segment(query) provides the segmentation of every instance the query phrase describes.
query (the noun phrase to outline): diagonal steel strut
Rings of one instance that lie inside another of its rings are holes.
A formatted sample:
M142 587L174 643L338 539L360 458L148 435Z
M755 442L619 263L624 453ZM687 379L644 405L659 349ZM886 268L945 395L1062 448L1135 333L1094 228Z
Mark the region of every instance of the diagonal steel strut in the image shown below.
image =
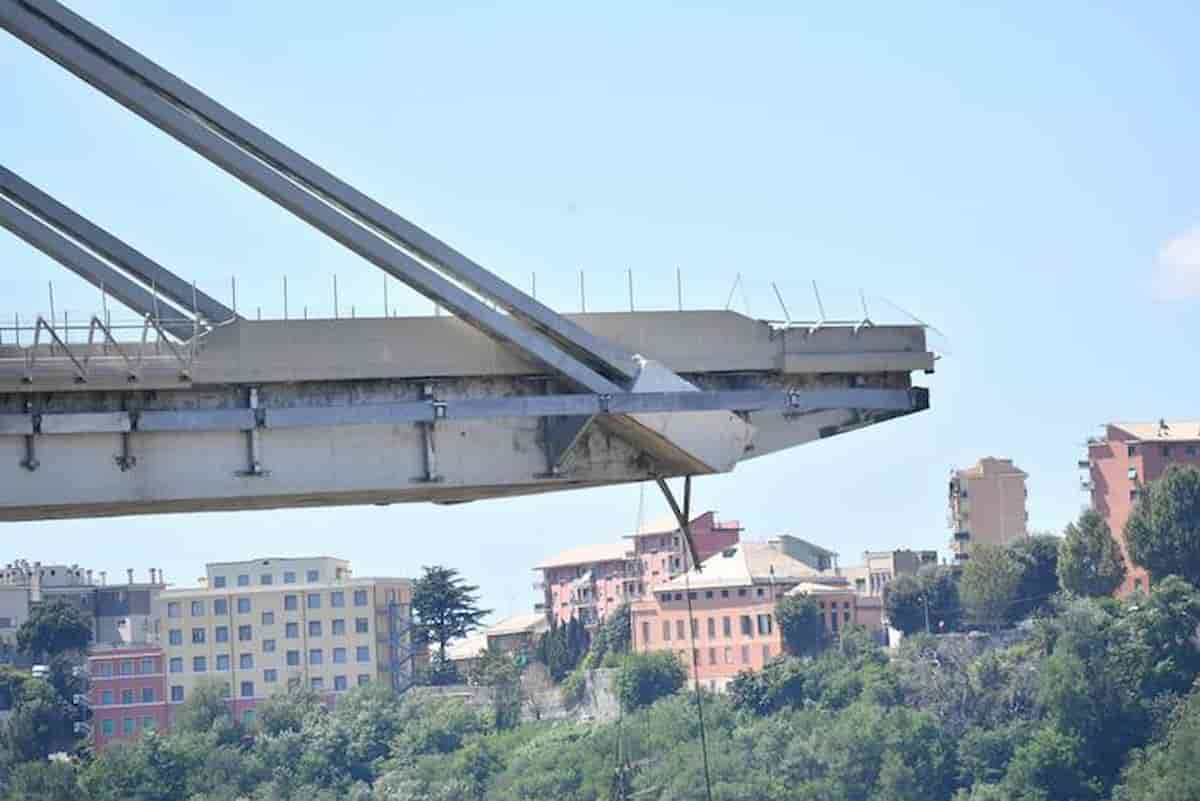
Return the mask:
M18 37L303 219L490 335L511 343L591 391L609 391L578 367L620 383L637 376L637 366L632 355L577 326L505 282L438 239L348 185L95 26L52 0L0 0L0 25ZM430 268L431 264L481 295L498 303L525 325L515 325ZM527 325L553 341L551 348L535 346ZM377 240L371 247L362 242L368 238ZM335 215L343 219L337 225L330 220ZM311 200L324 208L319 214ZM274 181L261 173L274 172Z
M143 317L166 316L161 327L182 340L190 339L194 333L193 323L184 312L162 299L156 299L153 294L37 218L21 207L0 196L0 226L7 229L18 237L55 260Z
M189 283L51 197L6 168L0 165L0 193L25 208L45 223L64 233L147 285L153 286L158 293L168 298L181 307L194 310L211 322L224 322L236 316L232 310L210 296L196 289ZM111 280L104 280L106 290L113 285ZM96 280L83 276L94 284ZM144 315L151 312L138 310Z

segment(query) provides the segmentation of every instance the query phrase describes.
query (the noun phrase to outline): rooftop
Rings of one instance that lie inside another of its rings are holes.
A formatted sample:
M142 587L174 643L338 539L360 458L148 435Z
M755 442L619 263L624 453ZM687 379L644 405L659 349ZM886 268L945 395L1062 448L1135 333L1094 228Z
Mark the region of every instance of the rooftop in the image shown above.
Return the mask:
M1013 474L1023 476L1028 474L1016 467L1010 458L983 457L975 465L954 471L958 475L968 477L976 477Z
M625 561L630 547L621 542L613 542L579 546L561 552L549 558L534 566L535 570L616 561Z
M703 562L701 571L692 570L685 574L676 577L660 587L665 590L701 589L719 587L739 587L772 581L792 581L822 576L823 574L804 563L782 553L768 543L754 542L743 542L713 555Z
M535 633L540 630L548 628L549 624L544 613L535 612L509 617L489 627L482 633L488 636L500 636L521 633Z
M1143 441L1169 442L1200 441L1200 421L1192 420L1161 420L1154 422L1114 422L1106 424L1109 429L1114 429L1128 436L1115 438ZM1109 437L1114 438L1110 430Z

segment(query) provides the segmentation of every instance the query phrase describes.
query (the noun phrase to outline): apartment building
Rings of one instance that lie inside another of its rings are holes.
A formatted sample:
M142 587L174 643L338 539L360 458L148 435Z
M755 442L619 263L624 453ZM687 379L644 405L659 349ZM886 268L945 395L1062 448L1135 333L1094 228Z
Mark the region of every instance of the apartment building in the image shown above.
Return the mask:
M862 564L844 568L840 572L852 585L859 598L882 598L886 586L896 578L902 575L915 575L925 566L938 564L938 555L936 551L903 549L888 551L864 551Z
M253 719L255 703L282 688L305 685L331 698L353 687L379 681L399 690L407 686L425 657L412 641L412 581L404 578L354 578L346 561L321 557L303 559L270 558L208 565L203 587L163 590L155 605L166 668L167 703L172 709L184 701L200 682L218 681L230 699L235 716L244 720Z
M951 549L959 561L969 558L971 548L979 544L1006 545L1020 538L1028 536L1026 504L1027 496L1026 480L1027 474L1015 466L1011 460L988 457L968 468L953 471L949 484L949 506L948 523L952 531Z
M633 603L631 624L634 650L644 652L668 650L675 652L702 683L714 690L722 690L742 670L758 670L783 651L782 635L775 620L775 604L788 593L808 593L817 600L823 625L832 637L847 625L860 624L877 631L882 627L878 606L860 611L858 595L844 577L821 571L782 552L778 543L739 542L702 561L702 571L692 570L655 588L644 598Z
M1166 468L1173 464L1188 464L1200 466L1200 421L1160 421L1154 422L1118 422L1105 424L1103 436L1089 439L1087 446L1087 459L1079 461L1079 467L1087 473L1081 480L1081 487L1090 494L1091 505L1107 522L1125 557L1127 572L1125 580L1116 593L1121 596L1149 589L1148 573L1129 559L1123 530L1136 501L1147 485L1161 477Z
M623 541L582 546L566 550L537 564L534 569L543 572L542 581L535 586L544 593L543 607L548 619L556 617L559 623L567 623L573 616L590 626L623 604L639 599L656 587L683 573L687 563L686 544L674 516L658 519L623 537ZM701 561L738 542L742 528L736 521L719 521L714 511L708 511L688 522Z
M165 728L169 723L164 668L165 662L162 649L156 646L144 646L94 650L88 657L89 688L88 698L92 713L91 723L94 746L98 752L115 742L137 739L146 732Z

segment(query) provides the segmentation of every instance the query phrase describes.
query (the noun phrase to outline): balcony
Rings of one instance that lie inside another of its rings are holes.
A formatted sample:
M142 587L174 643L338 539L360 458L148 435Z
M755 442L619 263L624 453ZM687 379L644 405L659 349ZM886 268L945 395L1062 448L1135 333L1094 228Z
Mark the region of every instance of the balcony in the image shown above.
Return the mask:
M953 533L954 541L961 542L969 541L971 534L967 531L957 531Z

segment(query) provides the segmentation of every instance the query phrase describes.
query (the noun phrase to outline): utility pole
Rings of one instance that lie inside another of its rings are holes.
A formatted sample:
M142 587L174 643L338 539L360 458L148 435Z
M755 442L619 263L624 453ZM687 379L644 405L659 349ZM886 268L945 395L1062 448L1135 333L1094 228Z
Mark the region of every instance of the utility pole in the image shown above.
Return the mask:
M922 595L922 599L924 607L925 625L926 634L931 634L931 629L929 611L928 593Z

